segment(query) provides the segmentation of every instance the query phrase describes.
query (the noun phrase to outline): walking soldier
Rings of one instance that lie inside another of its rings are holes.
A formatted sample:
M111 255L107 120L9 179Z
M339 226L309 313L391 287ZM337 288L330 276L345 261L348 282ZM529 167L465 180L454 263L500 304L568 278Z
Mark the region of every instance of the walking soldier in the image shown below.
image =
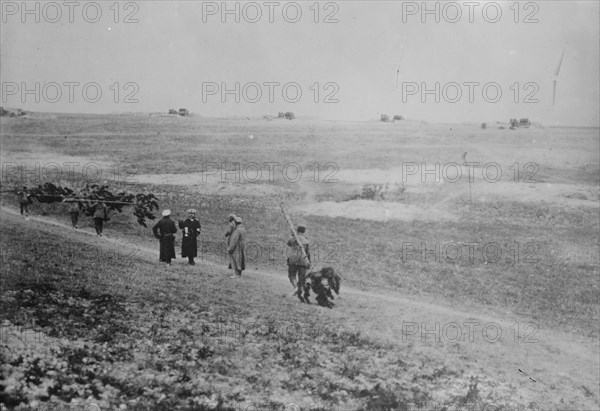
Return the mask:
M98 236L102 236L103 230L103 223L108 220L108 210L106 204L102 202L97 202L94 211L93 218L95 225L95 229Z
M201 225L195 216L197 211L193 209L188 209L188 217L185 221L180 220L178 223L183 235L182 240L182 257L186 258L187 256L189 265L195 265L194 258L197 257L197 238L201 232Z
M288 239L287 244L290 248L287 260L288 268L288 277L290 282L296 289L295 293L302 302L304 297L302 297L307 268L310 268L310 259L309 242L304 235L305 231L305 226L298 226L296 235L294 236L292 231L292 236ZM304 250L304 254L302 251L301 246ZM306 258L302 255L305 254Z
M25 216L28 216L28 208L29 206L32 202L31 195L27 193L27 188L24 186L22 190L17 193L18 199L19 199L20 211L21 216L25 213Z
M75 229L78 229L78 222L80 211L80 204L77 202L72 202L70 206L69 207L69 211L71 219L72 225Z

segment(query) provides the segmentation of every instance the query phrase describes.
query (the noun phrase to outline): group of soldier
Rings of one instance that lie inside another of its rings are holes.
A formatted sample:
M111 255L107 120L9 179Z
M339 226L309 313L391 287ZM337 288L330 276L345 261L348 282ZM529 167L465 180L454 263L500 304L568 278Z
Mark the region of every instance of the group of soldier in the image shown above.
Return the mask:
M160 241L159 261L166 263L167 267L171 266L171 261L176 258L175 247L175 236L178 226L182 233L181 254L183 258L188 258L188 265L196 265L194 260L198 254L197 240L201 233L201 224L197 218L195 209L187 209L187 219L178 221L177 226L171 216L171 210L162 211L162 218L152 228L154 236ZM290 249L287 260L289 281L294 288L294 295L301 296L310 262L310 254L309 243L305 236L306 228L301 225L288 239L287 244ZM225 234L229 268L233 270L233 275L229 278L242 278L242 273L246 268L246 230L242 223L242 218L231 213L227 220L228 226ZM98 201L93 206L93 219L97 236L102 236L104 222L108 220L108 208L104 202ZM32 199L24 186L22 191L17 192L20 206L21 215L28 216L28 208ZM72 226L77 230L81 206L79 202L73 202L69 209Z
M296 232L291 235L287 242L290 249L287 260L289 281L294 288L294 294L299 296L302 294L308 268L310 268L310 253L309 242L305 236L306 227L298 226ZM230 278L242 278L242 273L246 268L246 230L243 224L242 218L231 213L227 220L228 225L225 234L227 251L230 269L234 270ZM154 235L160 242L159 261L166 263L167 267L171 265L171 261L176 258L175 247L175 236L177 232L177 226L172 218L170 210L164 210L162 214L163 218L156 223L153 228ZM188 265L195 265L194 258L198 255L197 239L201 233L201 225L196 216L196 210L189 208L187 219L178 221L178 226L182 231L181 256L188 259ZM304 254L300 248L304 248Z
M229 268L234 271L233 278L240 278L246 267L245 260L245 246L246 230L242 223L242 218L231 213L228 218L228 227L225 234L229 261ZM159 239L160 245L159 260L166 263L167 267L171 265L171 260L175 258L175 235L177 232L177 227L175 223L171 218L171 210L164 210L162 213L163 218L156 223L153 228L154 236ZM188 258L188 265L195 265L194 258L198 255L197 239L201 232L201 225L199 221L196 217L196 209L187 209L188 217L184 220L179 220L178 225L182 232L182 258Z
M95 201L89 206L93 211L92 217L94 222L95 229L97 236L103 236L103 230L104 222L109 220L108 215L108 207L103 201ZM23 187L22 190L17 192L17 195L20 207L20 214L25 217L29 216L28 206L32 203L33 196L28 192L26 187ZM82 210L82 205L77 201L72 201L69 207L69 212L73 228L78 229L78 225L80 214Z

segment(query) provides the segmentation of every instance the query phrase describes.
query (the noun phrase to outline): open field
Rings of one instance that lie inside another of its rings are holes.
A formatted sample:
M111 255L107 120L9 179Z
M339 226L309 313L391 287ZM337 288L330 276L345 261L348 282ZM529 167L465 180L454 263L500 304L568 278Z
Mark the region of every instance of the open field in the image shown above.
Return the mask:
M40 184L46 181L74 186L99 182L136 192L151 192L178 217L189 207L197 208L202 226L202 262L192 269L177 259L169 273L156 262L158 248L149 228L139 227L130 213L113 214L105 229L108 240L87 236L92 225L70 232L65 204L32 205L34 218L25 221L15 214L15 196L2 195L2 320L11 327L35 324L37 334L48 338L25 345L11 338L3 338L4 403L10 408L22 402L88 400L111 408L137 399L139 405L165 409L237 407L247 401L278 406L291 403L349 409L404 409L410 404L464 408L592 410L600 408L599 331L600 137L595 128L532 128L513 131L452 124L247 120L153 117L138 115L97 116L57 115L49 118L1 119L3 186ZM291 207L294 221L307 226L315 267L332 266L343 275L342 296L333 310L301 304L288 295L284 243L289 231L278 205L283 200ZM231 211L243 217L249 238L247 278L237 282L227 277L223 237L226 217ZM224 340L214 324L259 324ZM273 333L272 322L284 323L312 333ZM461 325L462 337L446 333L449 324ZM470 321L477 325L472 342L465 332ZM475 178L469 184L464 153ZM488 334L480 328L485 324L495 324ZM320 323L334 324L329 329L317 329Z

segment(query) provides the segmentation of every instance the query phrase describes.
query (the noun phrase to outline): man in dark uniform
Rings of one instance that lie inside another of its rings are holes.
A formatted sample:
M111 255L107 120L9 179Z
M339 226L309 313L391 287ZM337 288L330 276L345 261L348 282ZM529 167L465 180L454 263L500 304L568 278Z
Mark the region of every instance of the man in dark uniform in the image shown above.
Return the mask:
M287 244L290 248L287 260L288 266L288 276L292 286L296 288L295 293L300 300L304 301L302 296L303 292L307 269L310 268L310 258L309 243L305 236L305 226L298 226L296 235L301 243L300 246L292 233L291 237L288 239ZM304 258L300 247L303 247L307 258Z
M103 230L103 223L108 220L108 210L106 204L103 202L98 202L95 207L94 211L93 218L95 225L95 229L98 236L102 236Z
M197 238L201 232L201 226L199 222L196 218L196 210L192 209L188 209L188 217L185 221L180 220L178 224L183 233L182 242L182 257L186 258L187 256L189 265L195 265L194 258L197 257Z
M20 213L22 215L25 213L26 218L29 214L28 213L28 208L31 203L32 203L31 197L32 196L27 193L27 188L24 186L22 190L17 193L18 199L19 197Z
M176 257L174 245L175 235L177 228L174 221L170 217L171 213L170 210L164 210L162 213L163 218L156 223L153 228L153 232L155 237L160 240L160 251L159 260L162 262L166 262L167 266L171 266L171 259L175 259Z
M72 223L72 226L76 229L78 229L78 223L80 212L80 204L77 202L72 202L70 206L69 207L69 211Z

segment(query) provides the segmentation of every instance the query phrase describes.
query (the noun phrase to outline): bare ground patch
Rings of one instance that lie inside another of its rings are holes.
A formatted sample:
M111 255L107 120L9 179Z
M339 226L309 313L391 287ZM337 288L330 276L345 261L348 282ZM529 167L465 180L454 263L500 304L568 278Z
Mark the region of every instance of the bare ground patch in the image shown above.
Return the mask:
M298 213L324 216L333 218L340 217L351 219L372 220L377 221L400 220L408 221L413 220L440 221L438 220L455 220L457 217L448 211L442 208L423 208L417 205L413 205L398 203L373 201L367 200L353 200L342 202L334 202L328 201L299 206L295 207L294 211Z

